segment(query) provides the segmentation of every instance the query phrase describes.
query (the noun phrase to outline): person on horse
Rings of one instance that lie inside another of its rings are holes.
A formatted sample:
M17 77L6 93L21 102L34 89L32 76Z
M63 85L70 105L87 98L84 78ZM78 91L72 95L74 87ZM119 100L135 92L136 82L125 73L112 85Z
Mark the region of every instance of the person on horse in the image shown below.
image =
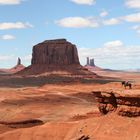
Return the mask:
M132 89L132 84L128 81L122 81L122 86L124 86L126 90L127 87L129 87L129 89Z

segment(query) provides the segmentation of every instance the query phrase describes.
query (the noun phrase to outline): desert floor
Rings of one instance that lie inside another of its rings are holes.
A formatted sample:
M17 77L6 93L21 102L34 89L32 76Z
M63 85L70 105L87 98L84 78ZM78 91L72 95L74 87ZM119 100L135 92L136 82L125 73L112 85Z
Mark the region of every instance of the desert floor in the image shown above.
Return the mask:
M104 79L103 83L101 79L97 79L97 83L95 78L93 83L93 81L82 83L77 82L48 84L32 85L26 86L29 84L23 85L25 86L16 87L16 78L10 87L8 82L7 86L5 81L3 82L4 77L3 75L0 81L0 140L65 140L84 140L88 139L95 140L140 140L140 118L138 117L134 118L122 117L114 113L109 114L104 116L100 114L97 107L97 103L94 98L92 91L101 90L110 90L119 91L120 94L135 94L140 95L140 73L111 72L103 72L100 71L96 74L103 76L108 76ZM133 87L131 90L122 88L120 80L129 80L133 82ZM112 77L115 79L108 81L108 77ZM26 84L26 81L22 82ZM6 76L6 81L8 78Z

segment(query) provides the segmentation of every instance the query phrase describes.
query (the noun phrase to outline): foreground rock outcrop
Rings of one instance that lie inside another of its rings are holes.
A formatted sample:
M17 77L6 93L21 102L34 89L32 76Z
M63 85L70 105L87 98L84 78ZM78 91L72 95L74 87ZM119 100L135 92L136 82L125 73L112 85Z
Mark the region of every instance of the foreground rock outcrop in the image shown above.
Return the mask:
M81 66L79 60L77 49L75 45L69 42L65 39L58 39L56 40L47 40L34 46L33 48L31 65L21 72L19 73L22 74L30 75L46 73L47 74L59 74L57 73L62 74L89 74L96 75L90 72L86 69Z
M106 114L110 112L116 111L118 115L131 117L135 117L140 116L140 97L135 95L127 95L123 96L116 93L104 91L96 91L98 92L93 92L93 93L95 96L99 104L98 106L99 110L102 114Z

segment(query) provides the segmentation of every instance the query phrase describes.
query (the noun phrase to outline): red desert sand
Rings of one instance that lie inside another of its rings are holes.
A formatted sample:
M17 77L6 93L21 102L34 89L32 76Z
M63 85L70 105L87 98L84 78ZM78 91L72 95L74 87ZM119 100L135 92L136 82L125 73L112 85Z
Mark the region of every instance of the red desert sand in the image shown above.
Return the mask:
M106 115L102 115L99 111L97 107L97 103L92 93L95 90L111 90L118 91L124 96L128 94L139 94L140 89L138 88L130 90L126 90L121 87L120 83L98 84L80 84L72 83L74 84L63 85L65 84L55 85L46 85L39 87L28 87L17 89L19 88L1 88L0 93L1 98L0 107L1 105L0 114L0 134L0 140L6 140L10 138L12 140L28 140L32 139L41 140L47 139L54 140L74 140L79 139L82 137L88 137L92 140L96 139L103 140L101 139L110 140L139 140L140 138L139 130L140 130L140 117L124 117L120 116L115 112L111 112Z

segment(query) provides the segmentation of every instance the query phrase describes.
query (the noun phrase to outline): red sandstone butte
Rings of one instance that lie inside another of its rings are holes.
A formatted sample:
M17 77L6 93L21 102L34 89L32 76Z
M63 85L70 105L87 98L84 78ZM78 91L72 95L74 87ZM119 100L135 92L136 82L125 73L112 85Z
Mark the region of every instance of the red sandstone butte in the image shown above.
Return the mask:
M82 74L86 74L86 75L90 74L95 76L96 74L90 72L82 66L80 64L77 49L75 45L69 42L65 39L57 39L55 40L47 40L34 46L33 48L32 55L31 65L24 70L19 73L22 74L29 75L44 74L42 73L49 74L55 74L73 74L77 75Z

